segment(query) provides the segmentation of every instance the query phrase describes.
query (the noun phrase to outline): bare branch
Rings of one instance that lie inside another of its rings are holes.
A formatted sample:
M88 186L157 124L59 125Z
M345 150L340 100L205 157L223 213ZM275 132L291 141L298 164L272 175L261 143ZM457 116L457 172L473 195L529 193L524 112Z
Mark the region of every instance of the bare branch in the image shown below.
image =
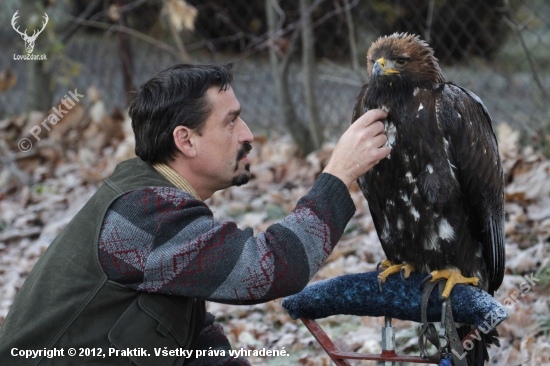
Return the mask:
M348 0L343 0L344 2L346 20L348 31L351 61L353 70L361 77L360 68L358 60L358 56L357 45L355 35L355 29L353 19L351 13L351 7Z
M85 26L103 29L109 31L125 33L136 38L140 39L157 47L162 50L167 52L179 58L179 52L173 47L165 43L138 31L131 28L119 25L78 18L66 13L65 15L72 21L81 24Z
M77 22L73 22L64 32L60 37L60 42L64 44L73 36L81 25ZM103 1L101 0L94 0L88 4L84 11L79 15L79 18L86 19L90 17L95 8Z
M315 27L319 26L325 22L329 19L343 12L344 12L346 7L343 8L345 9L336 9L327 13L322 17L312 24L312 28L317 28ZM321 1L316 1L309 9L308 13L310 13L313 11L314 7L318 6L323 0L319 0ZM350 4L350 9L358 5L359 1L360 0L354 0L354 2Z
M260 36L254 37L247 47L247 50L244 54L246 57L253 53L253 51L259 51L268 48L270 44L272 44L274 40L281 38L293 31L301 27L302 17L299 20L295 22L290 24L284 28L275 30L276 26L273 26L273 31L270 31ZM316 2L309 7L306 13L307 14L311 13L315 7L325 0L316 0ZM267 0L271 3L278 0ZM278 9L275 6L274 9ZM279 23L281 22L279 19Z
M133 2L122 6L121 6L117 8L117 12L122 15L124 13L132 10L140 6L150 0L137 0ZM108 9L103 11L102 11L95 14L89 19L91 20L97 20L102 18L108 15L110 10Z
M281 30L283 27L284 23L286 20L286 15L280 6L277 0L270 0L271 4L273 7L277 12L279 16L279 20L276 27L277 30Z
M531 54L527 47L520 29L511 8L509 4L509 0L505 0L505 7L509 14L509 18L503 17L505 21L514 31L523 49L530 67L534 80L546 100L550 103L550 95L544 87L541 82L535 65L532 59Z
M300 28L296 28L291 36L291 38L289 42L289 45L285 54L284 55L282 62L282 68L286 71L288 67L291 57L295 50L296 45L298 38L300 35Z
M262 35L253 37L246 50L241 56L243 57L247 57L257 52L262 51L271 46L275 40L286 36L290 33L300 28L302 20L301 19L288 25L287 27L275 30L276 26L273 27L273 31L269 31ZM339 8L326 14L321 18L312 24L313 29L314 28L319 26L331 18L345 11L345 9ZM318 0L309 7L306 13L311 13L315 7L325 0ZM350 9L358 5L360 0L355 0L350 5ZM272 3L278 0L267 0ZM187 49L191 49L189 45Z
M430 0L427 17L426 22L426 27L424 37L426 42L430 44L431 38L431 29L433 20L433 16L435 5L435 0Z
M170 21L168 21L168 24L170 32L176 44L177 48L179 52L179 57L183 63L189 63L191 62L191 58L188 53L184 44L177 30L175 25Z

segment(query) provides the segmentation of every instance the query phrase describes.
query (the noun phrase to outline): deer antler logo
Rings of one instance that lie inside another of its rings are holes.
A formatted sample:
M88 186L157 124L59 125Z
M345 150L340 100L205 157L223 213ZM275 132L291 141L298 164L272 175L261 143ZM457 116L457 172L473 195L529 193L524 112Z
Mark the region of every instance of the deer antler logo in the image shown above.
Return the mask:
M32 53L35 45L35 42L38 36L45 28L47 24L49 19L46 13L44 15L45 22L42 23L43 25L39 31L35 30L31 36L27 35L27 29L23 32L19 31L19 25L16 29L16 20L19 16L18 15L18 11L12 16L12 21L11 23L14 30L21 35L25 43L25 48L28 53Z

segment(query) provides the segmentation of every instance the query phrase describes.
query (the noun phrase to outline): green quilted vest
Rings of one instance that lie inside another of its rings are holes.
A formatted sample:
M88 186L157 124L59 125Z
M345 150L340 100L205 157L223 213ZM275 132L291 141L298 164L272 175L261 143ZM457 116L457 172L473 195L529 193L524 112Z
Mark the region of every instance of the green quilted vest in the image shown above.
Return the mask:
M139 157L118 164L115 171L57 237L35 265L18 294L0 330L0 365L14 366L23 365L128 365L135 364L139 366L182 365L185 359L181 354L181 350L189 349L196 340L204 325L205 313L205 304L203 300L135 291L108 280L98 260L98 242L103 219L111 203L119 197L129 192L152 186L175 187ZM18 355L21 350L40 350L63 349L64 356L27 358ZM180 350L172 356L155 356L154 350ZM117 350L135 350L139 350L126 357L115 355ZM68 348L75 348L77 356L68 356Z

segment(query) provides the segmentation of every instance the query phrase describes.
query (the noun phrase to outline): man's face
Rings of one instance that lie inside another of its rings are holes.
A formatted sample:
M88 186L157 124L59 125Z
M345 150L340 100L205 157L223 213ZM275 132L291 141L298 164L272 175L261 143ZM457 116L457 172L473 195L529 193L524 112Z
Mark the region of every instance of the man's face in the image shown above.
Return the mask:
M253 136L246 124L240 117L241 106L234 94L233 89L229 87L226 91L219 91L219 87L212 87L207 90L206 97L212 109L202 130L201 136L195 136L197 150L196 171L212 191L223 189L233 185L241 185L247 183L250 177L250 161L247 156L251 148L250 144L253 140Z

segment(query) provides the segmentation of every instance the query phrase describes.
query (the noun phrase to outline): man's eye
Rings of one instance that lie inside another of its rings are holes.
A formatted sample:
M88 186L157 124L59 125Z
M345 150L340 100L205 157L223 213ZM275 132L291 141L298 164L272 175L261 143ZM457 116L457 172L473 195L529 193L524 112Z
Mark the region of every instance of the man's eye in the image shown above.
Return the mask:
M398 59L397 58L396 63L401 66L402 66L406 64L407 62L407 60L402 58Z
M235 119L232 119L229 124L232 126L236 125L235 124Z

